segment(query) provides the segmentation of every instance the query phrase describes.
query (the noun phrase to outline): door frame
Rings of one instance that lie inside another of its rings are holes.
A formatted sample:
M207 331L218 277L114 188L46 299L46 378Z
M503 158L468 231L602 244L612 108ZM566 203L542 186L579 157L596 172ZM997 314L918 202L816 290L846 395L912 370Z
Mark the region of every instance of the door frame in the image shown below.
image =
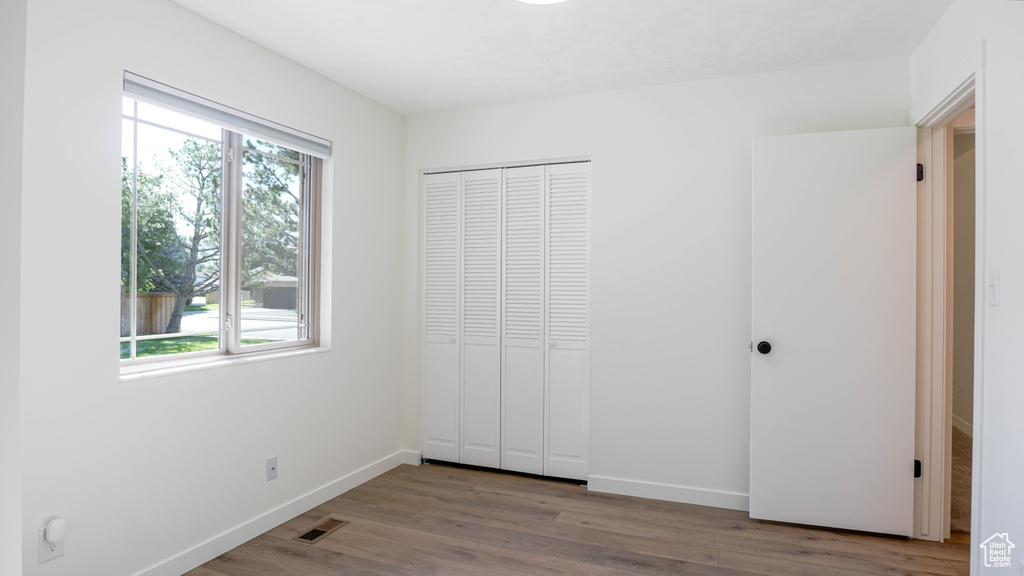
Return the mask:
M984 308L984 251L985 150L984 61L983 46L976 65L962 72L961 81L936 100L932 108L917 117L911 112L911 122L918 127L918 161L924 165L924 179L918 186L918 266L917 427L916 456L923 464L922 476L915 484L914 537L939 542L950 536L950 505L952 437L952 333L953 297L952 260L953 254L952 146L953 120L973 105L975 109L976 151L976 209L974 357L974 414L972 480L972 565L974 561L980 514L977 504L980 500L981 440L982 430L980 409L983 392Z

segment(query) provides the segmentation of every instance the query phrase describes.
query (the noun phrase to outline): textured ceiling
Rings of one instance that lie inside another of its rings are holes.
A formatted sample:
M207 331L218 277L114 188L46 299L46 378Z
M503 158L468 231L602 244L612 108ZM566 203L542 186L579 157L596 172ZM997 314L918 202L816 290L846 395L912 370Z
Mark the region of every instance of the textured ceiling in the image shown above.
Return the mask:
M777 70L904 56L908 57L952 0L574 0L550 6L527 5L513 0L173 0L186 7L399 112L409 114Z

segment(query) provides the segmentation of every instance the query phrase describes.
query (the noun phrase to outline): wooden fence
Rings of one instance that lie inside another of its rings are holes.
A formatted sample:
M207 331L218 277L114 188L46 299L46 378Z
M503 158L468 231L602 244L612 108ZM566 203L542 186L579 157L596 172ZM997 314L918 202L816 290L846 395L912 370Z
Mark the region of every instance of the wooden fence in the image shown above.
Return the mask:
M165 333L172 314L176 300L176 295L172 293L159 293L151 294L137 294L137 324L136 331L137 335L159 334ZM130 329L130 301L127 294L122 289L121 308L121 336L128 336Z

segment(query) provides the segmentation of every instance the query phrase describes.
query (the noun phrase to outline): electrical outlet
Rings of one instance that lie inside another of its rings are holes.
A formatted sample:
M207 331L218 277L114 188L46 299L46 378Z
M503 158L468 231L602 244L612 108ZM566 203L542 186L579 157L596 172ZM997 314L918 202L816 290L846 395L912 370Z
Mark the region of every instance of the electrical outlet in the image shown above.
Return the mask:
M56 543L51 543L46 540L45 535L45 528L41 528L39 531L39 563L41 564L64 555L64 541L62 540Z
M266 479L268 482L277 478L278 476L278 458L276 456L266 459Z

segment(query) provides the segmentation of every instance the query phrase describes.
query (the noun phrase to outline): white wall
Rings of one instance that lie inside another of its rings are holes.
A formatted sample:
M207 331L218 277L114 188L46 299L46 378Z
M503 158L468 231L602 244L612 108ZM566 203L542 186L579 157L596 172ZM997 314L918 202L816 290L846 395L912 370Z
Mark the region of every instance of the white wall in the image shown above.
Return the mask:
M981 232L981 271L1001 270L1001 306L983 305L981 322L982 356L977 365L974 430L975 456L981 463L975 466L975 521L972 546L974 574L1005 573L1005 569L982 567L978 544L996 532L1005 533L1017 544L1013 572L1024 557L1019 539L1024 537L1024 459L1020 455L1021 440L1024 436L1024 319L1024 259L1021 250L1024 239L1024 147L1024 40L1024 3L1001 0L955 0L912 58L914 107L934 100L931 95L938 87L949 86L949 78L971 52L985 45L983 80L977 104L976 138L979 179L978 221Z
M17 304L21 294L19 281L21 234L22 134L24 103L26 0L11 0L0 3L0 79L0 157L0 270L5 271L4 281L0 283L0 304L4 310L0 325L0 464L0 574L19 574L21 567L21 483L22 479L20 441L20 311Z
M972 435L974 378L975 241L975 154L973 134L954 135L953 192L954 259L953 272L954 277L953 300L953 408L954 426Z
M24 462L22 537L25 575L129 575L159 564L150 574L177 574L222 547L264 529L344 488L349 474L383 459L371 473L401 460L399 342L402 286L404 121L400 116L165 0L28 0L24 129L24 173L20 254L26 270L21 276L21 415ZM333 235L328 235L324 271L334 283L325 298L333 328L331 352L128 382L118 381L119 194L121 81L125 69L240 109L333 140L336 158L329 170L324 208L333 222ZM36 563L36 529L53 514L69 521L65 556L41 566ZM264 459L278 455L281 476L270 484L264 480ZM226 537L161 566L164 561L240 526ZM324 486L324 490L290 507L290 503ZM11 221L6 196L2 230ZM4 300L5 317L19 302ZM5 98L4 151L8 139ZM9 29L5 2L3 36Z
M406 228L406 277L417 278L419 230L419 169L589 155L593 161L592 290L592 486L723 506L746 507L749 481L750 273L750 219L751 137L905 125L910 101L909 71L906 58L588 95L414 117L407 120ZM419 446L417 355L405 355L407 446ZM418 286L407 281L404 341L407 350L416 351Z

